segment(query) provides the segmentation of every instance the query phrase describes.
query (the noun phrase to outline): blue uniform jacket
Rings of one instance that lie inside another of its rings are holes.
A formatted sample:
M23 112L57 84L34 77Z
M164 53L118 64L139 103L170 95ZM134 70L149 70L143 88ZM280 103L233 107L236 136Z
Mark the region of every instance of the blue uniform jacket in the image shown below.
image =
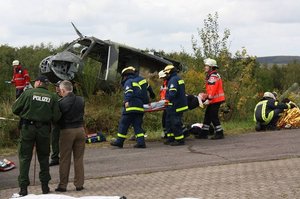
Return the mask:
M182 112L188 110L187 102L187 98L185 94L185 87L184 82L179 76L178 77L176 72L175 72L171 74L168 79L168 85L167 83L168 90L166 94L166 99L169 100L169 105L167 106L167 110L174 112Z
M123 114L134 113L142 113L144 112L143 105L142 96L141 87L134 79L135 76L133 75L129 75L126 80L125 80L123 85L124 91L124 99ZM125 103L127 102L129 103L129 107L125 107Z
M152 95L156 96L155 95L151 87L147 81L147 80L142 77L138 75L136 75L136 78L135 76L134 81L135 81L141 86L142 92L141 90L142 94L142 99L144 104L148 104L149 102L149 98L148 93L149 91L150 96Z

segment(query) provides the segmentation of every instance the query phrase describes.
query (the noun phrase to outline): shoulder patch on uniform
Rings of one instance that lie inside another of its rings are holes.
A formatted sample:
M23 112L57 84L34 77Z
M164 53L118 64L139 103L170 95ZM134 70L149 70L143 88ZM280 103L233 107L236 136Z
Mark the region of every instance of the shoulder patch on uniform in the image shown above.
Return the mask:
M174 84L172 84L171 83L170 88L173 88L174 86Z

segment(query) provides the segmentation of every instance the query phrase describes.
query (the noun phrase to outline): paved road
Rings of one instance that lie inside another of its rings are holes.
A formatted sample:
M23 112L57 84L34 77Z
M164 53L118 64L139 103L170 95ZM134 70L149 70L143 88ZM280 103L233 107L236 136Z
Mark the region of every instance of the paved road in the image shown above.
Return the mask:
M173 198L186 197L209 198L300 198L300 129L258 133L252 133L236 136L228 136L223 140L197 140L192 138L188 139L185 146L171 147L158 142L147 143L148 149L132 149L134 142L127 142L124 149L116 149L109 146L100 148L90 144L85 153L86 190L82 192L75 192L73 184L69 183L67 195L79 196L86 195L125 195L129 198ZM9 172L0 173L0 192L1 198L9 198L13 192L17 191L17 178L18 168ZM51 167L51 174L52 178L50 186L52 190L56 187L58 180L58 166ZM29 188L30 192L37 194L41 193L37 178L37 185ZM12 155L11 159L17 161L16 157ZM33 177L31 170L31 180Z

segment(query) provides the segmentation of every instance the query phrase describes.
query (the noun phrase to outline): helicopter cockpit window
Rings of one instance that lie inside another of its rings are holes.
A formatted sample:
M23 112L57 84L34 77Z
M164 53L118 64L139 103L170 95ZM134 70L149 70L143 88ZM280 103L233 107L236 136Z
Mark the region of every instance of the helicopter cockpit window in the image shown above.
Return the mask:
M80 57L82 57L87 50L88 48L91 44L92 43L91 40L87 40L88 39L84 40L81 40L77 42L72 45L71 44L67 50Z

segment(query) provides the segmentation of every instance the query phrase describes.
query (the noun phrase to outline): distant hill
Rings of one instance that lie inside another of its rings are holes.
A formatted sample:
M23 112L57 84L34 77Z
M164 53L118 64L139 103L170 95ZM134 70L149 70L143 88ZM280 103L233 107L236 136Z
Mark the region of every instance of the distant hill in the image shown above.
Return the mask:
M291 63L295 61L299 62L300 64L300 56L268 56L266 57L257 57L257 61L262 64L279 64L279 65Z

